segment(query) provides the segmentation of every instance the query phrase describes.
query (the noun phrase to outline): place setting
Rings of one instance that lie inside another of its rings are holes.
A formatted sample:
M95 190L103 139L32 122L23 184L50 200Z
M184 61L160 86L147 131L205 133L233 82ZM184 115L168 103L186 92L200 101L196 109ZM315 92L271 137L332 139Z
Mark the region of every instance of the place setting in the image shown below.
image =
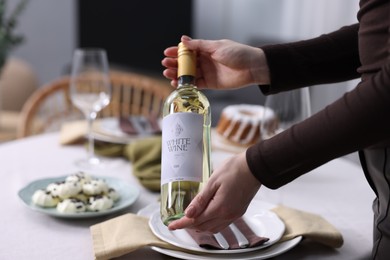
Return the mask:
M199 255L207 259L240 259L253 257L257 259L268 257L275 256L291 248L300 242L301 236L292 242L278 247L273 247L281 238L285 230L285 226L282 220L274 213L266 209L267 204L256 200L248 209L245 215L233 223L227 228L219 233L215 234L204 234L191 230L183 230L169 231L167 227L163 224L160 218L159 203L153 204L139 211L138 215L149 217L149 226L154 235L160 239L177 247L180 250L174 250L153 246L151 248L156 251L170 256L187 259L198 259Z
M69 92L72 105L85 115L83 120L74 120L61 123L59 143L62 145L68 145L85 143L87 153L86 157L78 159L75 163L80 169L94 171L107 170L114 167L114 163L106 157L114 157L121 154L123 147L134 142L161 135L160 117L155 112L149 111L142 113L141 108L137 108L135 104L131 107L125 108L119 103L117 84L112 80L106 50L98 48L81 48L75 50L72 60L71 72L69 82ZM149 106L142 100L132 102L143 104Z
M283 206L274 204L259 200L253 200L244 215L227 228L219 233L215 234L204 234L189 230L180 230L170 231L162 222L160 216L160 206L158 202L152 203L143 208L136 214L129 213L94 225L90 227L93 241L95 259L106 259L125 255L144 247L149 247L153 250L162 254L182 259L266 259L282 254L298 245L304 238L334 248L340 247L343 243L343 239L339 231L322 217L317 215Z
M142 139L154 136L161 134L161 120L156 116L151 114L147 116L139 115L133 115L117 117L110 117L98 119L95 125L94 123L93 130L94 138L99 141L122 144L127 144L133 141Z

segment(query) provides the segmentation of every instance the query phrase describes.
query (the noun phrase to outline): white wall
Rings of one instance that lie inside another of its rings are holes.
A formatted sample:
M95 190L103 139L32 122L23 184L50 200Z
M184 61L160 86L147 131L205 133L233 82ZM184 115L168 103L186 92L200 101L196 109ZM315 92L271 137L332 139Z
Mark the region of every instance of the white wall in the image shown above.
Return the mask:
M281 35L279 29L281 26L281 8L284 1L278 0L216 0L212 1L206 0L194 0L194 22L195 20L194 36L207 39L217 39L226 38L247 44L253 38L257 38L261 37L279 39Z
M337 29L344 25L356 23L356 13L359 7L358 0L250 0L243 1L237 0L196 0L194 37L209 39L216 39L227 38L247 44L264 41L292 41L311 38ZM338 98L356 85L357 80L341 83L310 87L313 113L318 111ZM248 93L236 93L237 96L247 95L249 101L260 95L253 87ZM223 93L213 93L217 99L230 101ZM358 160L355 152L348 157L354 161ZM216 108L220 110L221 106Z
M355 23L357 22L356 16L358 9L358 0L318 0L314 1L310 0L296 0L292 1L286 0L281 0L284 2L282 10L282 24L281 31L282 35L288 39L294 40L310 38L319 35L319 34L329 32L337 29L345 25Z
M317 0L315 1L309 0L215 0L211 1L207 0L194 0L194 20L195 24L194 31L194 36L209 39L216 39L227 38L244 43L249 43L251 39L260 37L286 41L303 39L313 37L323 33L332 31L344 25L356 22L356 13L358 9L358 0Z
M36 73L41 84L56 78L61 75L65 67L68 63L75 45L75 15L74 0L30 0L25 10L22 14L18 24L17 31L25 36L26 40L23 44L12 51L11 55L18 57L26 61L32 66ZM6 10L12 10L12 7L20 0L8 0L9 8Z
M220 0L216 1L202 0L197 0L195 7L195 24L194 37L209 39L215 39L228 38L240 42L250 44L264 41L285 42L311 38L337 29L344 25L351 24L357 22L356 15L358 8L358 0L280 0ZM329 85L328 87L320 86L316 86L311 88L313 111L317 111L336 99L355 85L356 81Z
M293 40L306 39L317 36L321 34L336 30L342 26L352 24L357 22L356 15L359 7L358 0L318 0L314 1L310 0L300 0L290 1L286 0L282 10L283 18L281 33L285 39ZM338 98L356 85L357 81L352 81L311 87L311 95L313 112L317 112L324 107Z

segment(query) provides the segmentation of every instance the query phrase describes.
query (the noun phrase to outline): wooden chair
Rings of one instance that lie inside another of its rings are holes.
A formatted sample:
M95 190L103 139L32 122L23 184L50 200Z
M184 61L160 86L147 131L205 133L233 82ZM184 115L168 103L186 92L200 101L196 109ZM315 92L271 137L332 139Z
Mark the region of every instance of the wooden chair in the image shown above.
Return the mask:
M98 113L98 117L117 117L131 115L148 115L152 114L157 116L161 115L163 103L172 90L167 81L140 74L120 71L110 71L110 77L112 88L112 97L109 105ZM84 118L81 112L73 106L70 99L69 90L70 76L65 76L37 89L26 102L22 109L18 126L17 137L21 138L45 132L58 131L63 123L68 121L82 119Z

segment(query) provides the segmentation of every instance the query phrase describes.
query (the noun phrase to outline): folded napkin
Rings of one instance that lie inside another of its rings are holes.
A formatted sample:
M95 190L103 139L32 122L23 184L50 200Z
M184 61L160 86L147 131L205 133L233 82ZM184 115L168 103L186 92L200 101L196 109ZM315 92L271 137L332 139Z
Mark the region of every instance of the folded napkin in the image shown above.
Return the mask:
M132 163L132 170L133 174L137 177L141 184L147 188L153 191L160 191L161 167L161 136L157 136L135 141L128 145L124 149L124 156L129 159Z
M123 157L127 159L131 162L132 172L134 176L138 178L139 181L143 186L152 191L160 191L161 167L161 136L154 136L141 139L137 139L126 145L108 143L104 142L95 142L95 154L111 157Z
M123 157L131 161L132 172L139 180L141 184L150 190L155 191L160 191L161 158L161 135L154 136L137 139L128 144L120 144L98 141L95 140L95 153L102 156L113 157ZM60 144L64 145L76 143L84 140L85 134L87 130L87 126L85 120L69 122L62 126L60 134Z
M150 229L148 223L148 218L129 213L89 227L92 235L94 253L97 260L104 259L109 259L127 254L140 248L146 246L154 246L181 251L186 251L181 248L176 247L168 243L161 240L154 235ZM282 206L271 209L283 220L286 226L286 231L280 241L285 241L300 236L318 243L337 248L342 246L343 242L342 236L336 228L320 216L302 211Z
M324 245L335 248L340 248L343 244L343 240L342 236L338 230L332 225L319 215L314 214L290 208L284 206L280 206L272 209L281 219L285 224L286 230L281 240L284 241L292 239L298 236L302 236L307 239L318 242Z
M255 247L259 246L263 244L269 240L269 238L257 236L247 224L243 218L239 218L233 223L236 227L247 239L249 243L248 247ZM211 249L223 249L216 239L213 234L206 233L188 229L187 232L197 243L201 247ZM229 226L220 232L221 234L229 245L229 249L239 249L241 248L233 232Z
M60 132L60 140L59 140L61 145L72 144L77 143L85 139L85 134L86 136L88 125L87 127L87 122L84 120L78 120L76 121L67 122L63 124L62 124Z
M95 153L101 155L111 157L115 156L116 157L122 156L130 161L133 175L138 178L138 179L143 186L152 191L160 191L161 167L161 136L154 136L135 140L126 145L108 143L104 142L95 142Z

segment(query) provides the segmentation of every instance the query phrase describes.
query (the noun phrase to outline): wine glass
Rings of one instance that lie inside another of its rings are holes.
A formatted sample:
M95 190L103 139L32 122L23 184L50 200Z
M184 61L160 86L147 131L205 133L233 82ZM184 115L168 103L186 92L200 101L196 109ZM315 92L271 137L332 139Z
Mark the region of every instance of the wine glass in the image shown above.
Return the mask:
M261 137L264 140L272 137L285 130L295 124L305 119L311 115L311 109L309 87L293 90L292 90L267 96L264 105L265 106L263 120L260 127ZM276 190L273 190L263 187L260 192L262 198L272 203L281 205L283 202L282 190L281 192L282 187Z
M104 166L104 165L100 158L96 157L94 151L94 141L92 129L93 123L97 116L97 113L109 104L112 91L109 76L109 68L107 56L105 50L97 48L81 48L74 51L72 62L70 85L70 95L73 105L82 111L88 123L88 157L79 160L75 163L80 167L90 169Z
M261 135L262 140L270 138L279 133L285 130L295 124L305 119L311 115L311 109L309 89L308 87L304 87L306 88L297 89L279 93L267 96L265 102L264 118L263 122L260 127Z

